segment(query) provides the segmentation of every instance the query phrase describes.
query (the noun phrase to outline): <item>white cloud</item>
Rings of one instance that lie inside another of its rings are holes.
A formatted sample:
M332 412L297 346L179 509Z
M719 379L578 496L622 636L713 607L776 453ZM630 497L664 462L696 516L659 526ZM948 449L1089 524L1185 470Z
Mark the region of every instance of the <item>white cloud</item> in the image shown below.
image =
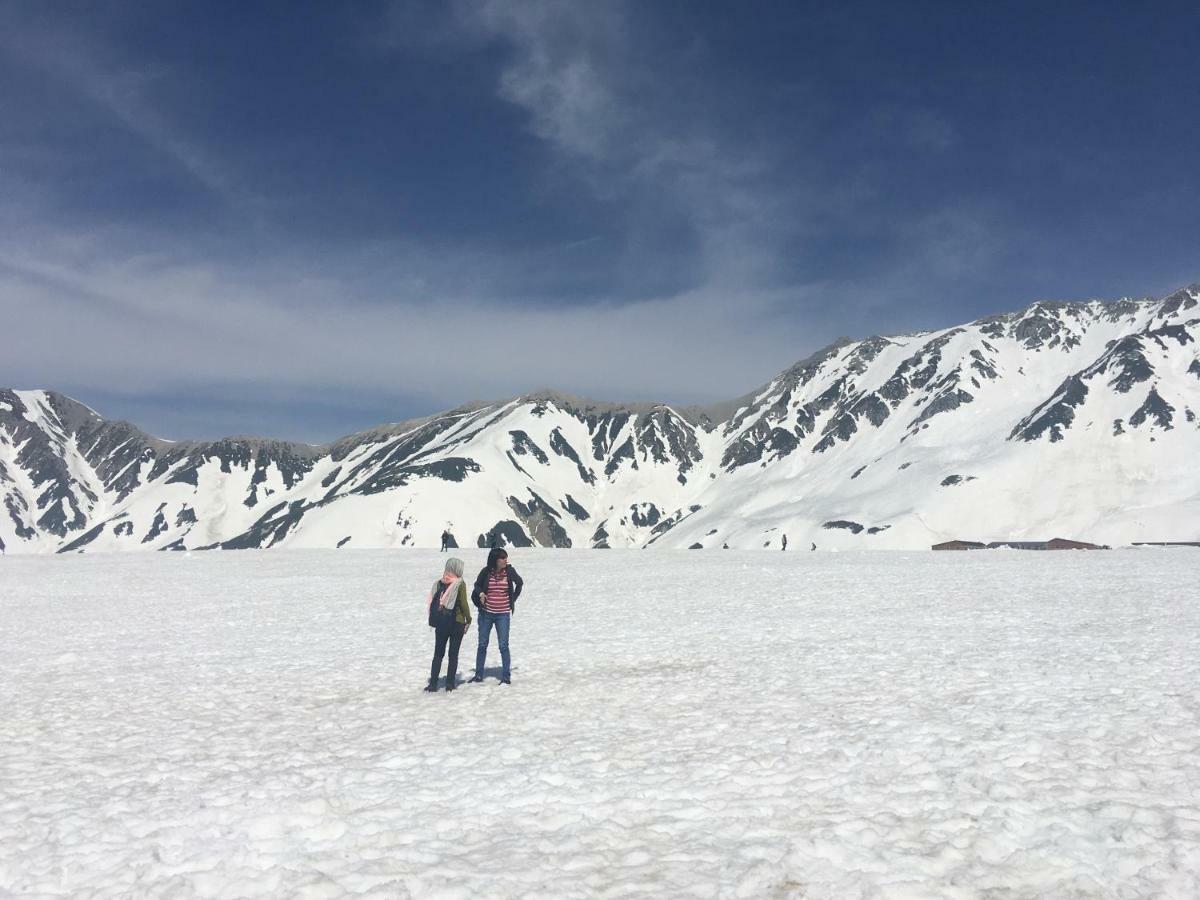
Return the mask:
M454 405L469 398L494 398L549 386L608 399L659 398L675 402L727 399L770 377L780 361L801 354L763 315L775 298L764 294L699 291L643 304L539 309L497 307L485 293L447 297L436 303L408 303L402 298L349 296L350 287L295 260L273 264L271 278L260 268L245 270L151 255L103 259L59 241L50 260L13 247L0 247L0 320L15 324L2 369L7 379L51 388L60 383L96 383L111 391L162 390L218 381L293 385L425 396L433 407Z
M702 75L683 58L663 58L644 43L632 17L638 8L619 3L481 2L454 6L457 39L503 43L506 53L494 86L497 96L519 108L575 184L620 208L624 244L616 267L638 286L667 262L650 246L663 219L686 223L692 242L680 250L693 276L685 289L611 296L589 305L520 304L512 297L539 267L564 269L592 237L512 252L469 243L451 246L422 239L386 240L358 251L288 244L282 225L272 249L251 260L135 228L82 228L56 211L52 199L17 184L0 199L0 319L12 332L0 361L0 383L37 387L95 383L108 392L180 395L215 382L301 397L311 391L395 394L428 403L428 413L472 399L495 399L546 386L607 400L656 399L678 403L726 400L744 394L847 329L856 337L904 323L895 299L916 297L936 279L954 281L982 262L989 236L980 216L946 213L926 217L900 237L911 253L884 272L809 285L786 272L789 248L808 234L859 215L870 186L829 184L807 174L802 152L782 159L723 125L708 105ZM179 132L153 102L156 74L112 62L100 48L25 26L0 38L0 47L70 85L231 205L256 210L260 203L231 167Z

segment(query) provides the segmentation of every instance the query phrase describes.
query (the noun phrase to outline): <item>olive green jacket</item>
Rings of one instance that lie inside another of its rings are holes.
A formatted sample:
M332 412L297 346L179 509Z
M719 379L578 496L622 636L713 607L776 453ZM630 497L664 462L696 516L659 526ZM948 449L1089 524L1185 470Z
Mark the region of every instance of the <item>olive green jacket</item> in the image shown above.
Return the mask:
M455 621L466 626L472 623L472 616L470 610L470 603L468 599L468 592L464 580L460 577L458 581L457 589L458 593L455 604ZM436 592L437 588L440 583L440 579L434 582L432 591Z

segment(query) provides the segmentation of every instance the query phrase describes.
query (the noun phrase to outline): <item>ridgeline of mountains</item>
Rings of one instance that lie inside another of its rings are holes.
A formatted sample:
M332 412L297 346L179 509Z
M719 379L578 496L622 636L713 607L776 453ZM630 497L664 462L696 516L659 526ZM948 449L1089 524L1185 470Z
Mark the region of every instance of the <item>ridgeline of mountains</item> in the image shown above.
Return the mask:
M838 342L782 372L768 384L741 399L710 408L607 404L543 392L373 429L320 446L248 438L189 443L160 440L53 391L0 389L0 548L7 552L436 546L446 527L459 544L572 547L779 548L786 534L793 549L924 548L944 539L1078 538L1111 544L1200 539L1200 284L1159 299L1036 303L1023 310L933 332Z

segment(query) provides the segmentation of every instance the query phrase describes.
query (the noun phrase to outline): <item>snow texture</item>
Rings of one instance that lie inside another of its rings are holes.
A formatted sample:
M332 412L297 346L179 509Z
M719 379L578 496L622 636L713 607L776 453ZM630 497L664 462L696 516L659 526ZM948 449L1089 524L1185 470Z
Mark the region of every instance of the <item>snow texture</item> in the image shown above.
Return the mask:
M0 565L0 897L618 897L993 898L1200 897L1200 607L1195 602L1198 551L1157 549L1069 553L849 553L513 551L527 586L512 627L514 684L463 684L456 693L422 694L432 646L422 599L442 560L431 551L322 551L7 557ZM475 631L465 639L459 677L470 677Z

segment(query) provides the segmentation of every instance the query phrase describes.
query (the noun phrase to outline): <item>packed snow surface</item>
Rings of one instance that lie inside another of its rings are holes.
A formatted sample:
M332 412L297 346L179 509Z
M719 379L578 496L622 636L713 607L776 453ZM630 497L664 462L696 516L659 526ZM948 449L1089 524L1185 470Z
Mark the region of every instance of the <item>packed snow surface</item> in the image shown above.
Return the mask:
M527 586L512 627L513 685L500 685L494 642L485 683L423 694L432 646L423 600L443 558L429 551L315 551L5 558L0 569L0 897L616 897L995 898L1200 896L1200 550L1095 552L851 553L512 551ZM472 675L475 629L465 640L458 675ZM482 563L481 551L468 550L468 576Z

